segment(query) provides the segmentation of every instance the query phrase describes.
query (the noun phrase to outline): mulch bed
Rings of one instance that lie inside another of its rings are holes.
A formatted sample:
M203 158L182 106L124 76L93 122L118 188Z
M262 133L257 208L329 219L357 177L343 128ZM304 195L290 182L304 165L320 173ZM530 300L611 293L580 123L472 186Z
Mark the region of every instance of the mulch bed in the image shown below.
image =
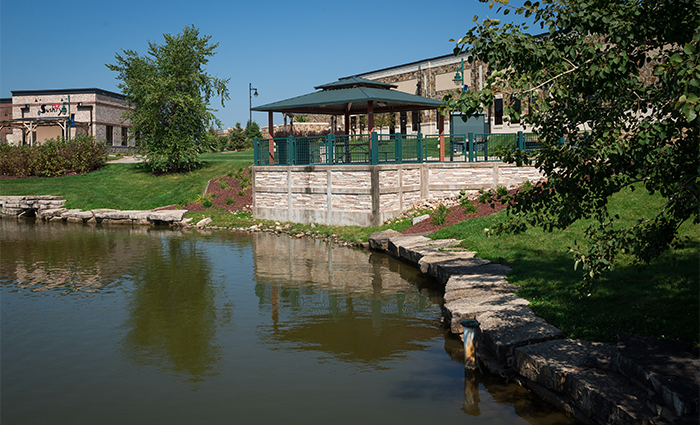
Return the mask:
M474 206L478 209L476 212L469 215L466 215L463 207L456 205L449 208L450 212L446 215L444 224L438 225L434 225L432 222L431 217L401 232L404 234L429 233L445 228L466 220L477 218L493 214L506 208L506 205L498 203L492 207L488 204L473 202Z
M176 205L160 208L158 210L171 210L183 208L193 212L202 212L206 211L210 208L216 208L233 212L243 210L250 211L252 207L252 191L251 184L248 183L247 188L243 190L243 195L240 194L241 190L241 182L234 177L230 177L224 175L209 181L206 189L204 195L210 199L213 205L206 209L201 202L189 202L185 207ZM243 176L250 179L250 169L243 169Z

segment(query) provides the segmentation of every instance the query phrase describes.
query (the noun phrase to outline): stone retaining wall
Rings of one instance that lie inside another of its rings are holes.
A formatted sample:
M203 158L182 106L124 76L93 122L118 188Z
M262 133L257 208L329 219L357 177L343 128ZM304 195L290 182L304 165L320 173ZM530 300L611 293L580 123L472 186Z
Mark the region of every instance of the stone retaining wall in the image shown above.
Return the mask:
M0 215L4 218L22 218L35 217L40 220L47 221L57 221L96 224L128 224L151 225L180 225L187 210L165 210L161 211L149 210L141 210L125 211L113 209L98 209L87 211L79 209L69 209L63 208L66 202L57 196L0 196Z
M355 225L364 226L379 225L385 221L398 216L419 201L434 198L445 198L454 196L463 190L474 193L481 189L518 185L528 180L534 183L543 178L534 167L521 167L495 162L491 163L439 163L331 166L256 166L252 167L253 179L253 217L262 219L307 223L313 222L334 225Z
M455 247L460 240L431 240L423 236L403 235L392 230L372 234L369 241L371 248L383 251L415 265L445 286L443 313L444 324L455 334L462 334L462 321L474 318L477 322L478 351L482 364L492 371L525 386L582 423L591 424L698 424L700 405L700 360L689 346L679 341L668 341L619 333L617 345L582 340L564 339L561 331L535 315L529 307L529 301L514 295L520 288L509 283L505 278L511 268L474 257L474 253Z

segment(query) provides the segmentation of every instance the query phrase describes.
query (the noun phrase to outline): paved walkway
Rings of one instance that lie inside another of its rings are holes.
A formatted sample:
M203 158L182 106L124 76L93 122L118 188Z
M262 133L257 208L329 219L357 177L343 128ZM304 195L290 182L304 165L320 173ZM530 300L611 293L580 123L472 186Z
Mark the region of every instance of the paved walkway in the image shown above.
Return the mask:
M122 158L114 160L108 161L106 162L109 163L135 163L144 162L145 160L146 159L142 156L136 155L132 156L126 156Z

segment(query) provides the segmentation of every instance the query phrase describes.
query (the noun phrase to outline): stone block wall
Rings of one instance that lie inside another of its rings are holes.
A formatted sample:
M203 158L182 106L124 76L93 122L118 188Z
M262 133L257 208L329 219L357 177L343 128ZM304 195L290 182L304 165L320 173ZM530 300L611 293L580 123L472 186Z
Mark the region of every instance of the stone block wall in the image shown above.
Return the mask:
M413 206L416 202L432 198L443 198L457 195L462 190L475 192L483 188L494 188L500 185L508 187L529 180L534 183L543 177L533 167L517 167L501 163L424 163L419 164L361 165L339 166L253 166L253 214L255 218L306 223L314 222L335 225L358 225L362 226L379 225L386 220L396 217Z

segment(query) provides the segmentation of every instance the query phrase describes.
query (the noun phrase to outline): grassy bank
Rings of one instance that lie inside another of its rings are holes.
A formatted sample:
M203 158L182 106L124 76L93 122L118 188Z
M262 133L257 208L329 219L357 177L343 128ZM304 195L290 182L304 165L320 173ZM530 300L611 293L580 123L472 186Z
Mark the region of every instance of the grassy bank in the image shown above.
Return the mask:
M202 193L208 181L237 168L251 165L253 160L252 150L233 153L212 153L202 155L203 168L187 173L155 176L149 172L143 164L106 164L102 169L88 174L49 178L30 178L6 180L0 180L0 195L58 195L67 200L66 208L79 208L85 210L99 208L112 208L126 210L150 209L192 200Z
M590 293L579 291L582 281L580 271L573 270L573 261L566 251L576 242L582 243L586 223L577 223L567 230L548 233L533 229L516 236L485 237L484 229L492 227L505 217L504 213L467 221L432 234L432 238L455 238L464 240L461 245L475 251L479 257L512 265L513 269L507 280L522 288L517 294L529 300L535 313L563 331L567 337L599 341L615 342L617 333L621 331L660 338L679 339L698 345L700 338L700 249L700 229L687 222L681 229L682 235L690 237L692 242L685 248L668 252L652 264L645 266L636 264L627 256L613 272L606 275ZM628 218L627 224L635 222L637 218L650 217L662 203L661 198L649 196L643 189L618 195L612 204L613 210Z

